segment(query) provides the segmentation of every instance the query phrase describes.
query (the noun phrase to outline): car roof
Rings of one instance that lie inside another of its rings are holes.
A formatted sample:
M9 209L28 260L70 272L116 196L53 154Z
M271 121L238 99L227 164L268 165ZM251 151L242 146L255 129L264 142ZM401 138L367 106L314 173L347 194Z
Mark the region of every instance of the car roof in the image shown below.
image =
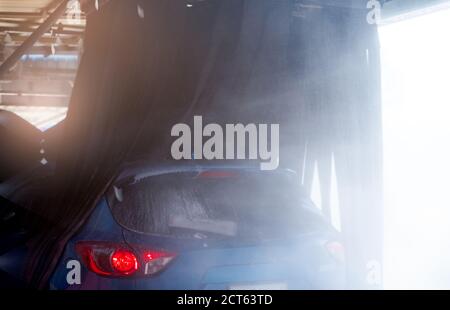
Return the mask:
M279 172L292 174L296 174L296 172L290 169L279 168L275 170L267 171L260 170L260 161L244 160L218 160L214 161L198 160L182 160L178 161L173 160L169 161L149 162L144 161L129 163L125 165L116 180L116 182L126 179L134 178L135 182L148 177L153 176L171 173L190 172L199 172L211 170L221 170L219 169L246 171L251 171L264 173Z

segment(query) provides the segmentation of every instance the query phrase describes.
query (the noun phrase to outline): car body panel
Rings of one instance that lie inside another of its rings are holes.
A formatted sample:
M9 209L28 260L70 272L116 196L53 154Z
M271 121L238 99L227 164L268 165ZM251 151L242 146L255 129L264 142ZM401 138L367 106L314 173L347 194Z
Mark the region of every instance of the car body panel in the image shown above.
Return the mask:
M308 233L301 233L284 238L264 238L256 239L236 237L212 238L187 238L147 234L133 231L122 226L116 221L108 204L107 193L105 194L78 233L69 240L50 280L49 287L56 290L73 290L94 289L105 290L116 289L129 290L138 289L167 290L172 289L183 290L250 289L254 288L259 289L345 289L345 274L344 263L337 260L326 249L325 242L338 240L339 236L325 220L319 230ZM97 275L85 266L75 248L76 244L81 241L106 241L129 246L138 245L150 250L163 250L176 253L176 257L160 272L151 276L139 276L116 278ZM192 165L172 167L170 165L125 171L119 181L132 177L136 179L177 171L206 171L212 169L230 169L230 166ZM19 247L0 256L0 268L16 276L23 272L26 254L26 247ZM81 284L69 283L68 276L73 267L71 261L81 262ZM320 214L311 202L305 201L301 207L315 214ZM231 169L254 170L254 167L236 166Z

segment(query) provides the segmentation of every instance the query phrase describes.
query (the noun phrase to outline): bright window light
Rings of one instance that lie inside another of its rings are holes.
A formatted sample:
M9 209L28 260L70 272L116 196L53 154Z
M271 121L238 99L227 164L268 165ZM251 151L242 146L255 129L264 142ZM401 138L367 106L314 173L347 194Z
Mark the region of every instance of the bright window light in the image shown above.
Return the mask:
M0 105L0 110L6 110L12 112L16 114L30 123L42 131L44 131L52 127L60 122L65 119L67 113L68 107L55 107L33 106L14 106Z
M385 203L385 264L384 281L386 289L413 289L450 288L450 99L450 11L449 9L410 19L380 27L383 79L383 104Z

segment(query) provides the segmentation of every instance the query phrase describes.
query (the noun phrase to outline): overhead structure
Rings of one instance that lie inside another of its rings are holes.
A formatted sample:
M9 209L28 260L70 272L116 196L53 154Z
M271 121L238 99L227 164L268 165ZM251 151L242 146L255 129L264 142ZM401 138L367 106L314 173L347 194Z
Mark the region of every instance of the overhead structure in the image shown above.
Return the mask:
M0 0L0 105L14 110L15 106L22 107L40 107L44 106L59 107L67 107L74 81L83 44L83 37L86 19L81 7L86 1L60 0L26 0L20 1Z
M382 16L382 23L389 23L408 18L429 13L446 8L450 8L450 0L389 0L383 5Z
M13 50L18 47L34 33L43 26L56 11L59 5L64 1L66 7L72 2L68 0L25 0L21 1L5 0L0 0L0 42L4 42L6 37L9 41L6 46ZM52 44L59 43L58 53L78 53L78 48L79 40L84 32L85 24L85 15L80 9L78 14L71 14L64 8L57 17L42 34L38 39L30 52L32 54L44 53L50 50ZM6 58L5 52L0 51L0 60ZM75 11L77 5L71 9Z
M20 59L24 55L30 50L43 34L45 34L66 11L67 7L67 0L60 0L58 6L43 23L39 25L37 29L3 62L0 66L0 76L2 76L8 72Z

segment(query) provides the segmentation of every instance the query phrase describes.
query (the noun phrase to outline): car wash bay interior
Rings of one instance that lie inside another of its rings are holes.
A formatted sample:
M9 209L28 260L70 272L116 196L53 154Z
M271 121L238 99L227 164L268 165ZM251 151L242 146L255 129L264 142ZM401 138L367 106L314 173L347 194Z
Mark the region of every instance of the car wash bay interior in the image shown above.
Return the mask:
M317 205L338 229L346 230L345 224L350 219L354 226L348 234L355 236L353 241L369 249L359 270L371 273L379 260L384 268L383 285L387 288L450 288L450 246L450 200L447 187L450 170L450 146L450 116L448 82L450 78L450 44L448 39L450 26L450 1L392 0L385 3L383 9L383 20L379 27L379 56L371 39L371 29L361 36L359 42L365 44L364 55L374 66L370 72L358 72L359 77L373 81L371 92L379 86L382 98L368 97L369 106L346 107L360 118L356 124L349 123L344 130L354 130L360 121L365 126L362 138L371 142L357 144L359 153L350 159L345 158L348 151L334 138L331 144L328 136L317 142L315 133L308 131L308 137L302 137L301 160L301 177ZM0 108L15 112L43 130L49 128L63 119L66 113L83 45L82 36L85 26L84 15L80 24L74 24L64 18L48 30L19 60L9 73L0 76ZM57 7L60 1L33 0L19 1L0 0L0 59L4 61L36 30ZM361 92L350 99L356 102L365 96L353 81L339 85ZM330 121L308 110L322 124ZM376 277L367 279L365 274L360 281L378 282ZM381 242L381 234L383 238L382 260L377 244ZM381 67L381 85L378 79L377 64ZM343 204L353 206L342 213ZM310 81L302 87L315 86L314 81ZM372 230L370 234L363 233L366 226ZM328 99L314 97L318 101L327 102ZM313 144L321 143L320 152ZM351 137L352 144L361 137ZM353 170L351 179L345 171ZM337 5L339 11L349 7ZM354 63L353 57L343 63ZM356 224L362 217L364 224ZM324 27L330 31L339 30Z

